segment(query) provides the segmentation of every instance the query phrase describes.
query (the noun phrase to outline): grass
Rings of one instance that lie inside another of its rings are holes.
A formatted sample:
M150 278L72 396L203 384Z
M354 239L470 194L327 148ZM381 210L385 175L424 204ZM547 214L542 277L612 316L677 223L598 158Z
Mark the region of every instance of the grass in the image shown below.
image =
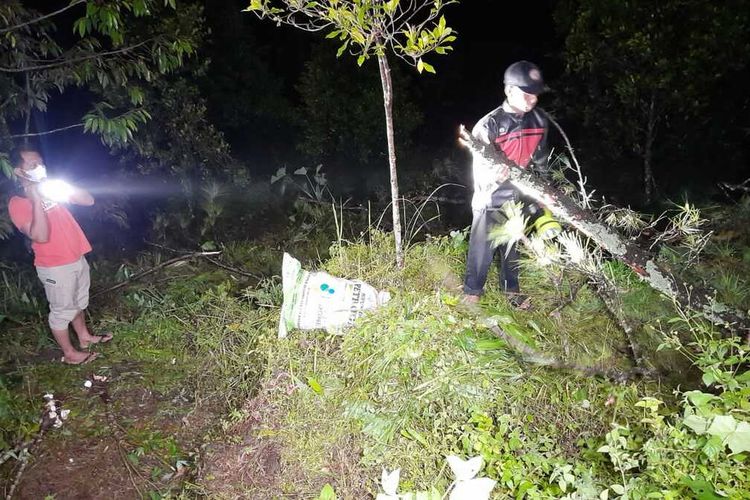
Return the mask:
M254 494L315 496L325 483L333 484L342 499L376 494L380 468L402 468L402 491L424 491L434 486L445 491L451 481L443 458L449 454L469 455L481 452L481 442L498 441L497 429L489 436L474 425L477 415L484 415L517 445L504 451L488 470L500 480L511 471L512 479L505 478L505 487L516 492L525 478L545 488L554 469L594 451L615 418L638 420L630 409L639 396L656 387L641 383L622 386L594 379L553 372L525 364L476 320L463 312L456 302L463 249L449 238L433 238L408 250L404 271L393 269L391 243L387 235L372 233L365 242L336 247L323 269L335 275L361 279L394 295L390 303L360 319L354 329L341 337L312 332L293 332L289 338L271 342L267 372L272 379L282 373L290 379L286 390L266 393L264 403L274 408L273 429L256 431L281 444L282 466L276 481L263 492L254 490ZM624 341L596 298L585 288L557 320L548 318L546 300L538 311L524 314L511 309L496 289L491 286L484 300L486 315L498 318L501 323L543 351L567 355L587 364L628 363L627 356L618 351ZM530 293L544 298L554 293L548 279L538 271L525 272ZM355 453L348 464L360 476L358 481L331 473L342 466L336 454L342 442ZM602 458L599 481L608 476Z
M32 307L7 334L16 362L3 375L0 396L7 408L0 420L14 423L13 433L2 434L7 443L34 432L39 393L50 389L65 396L65 404L74 414L60 442L102 436L103 407L79 387L90 370L110 377L109 391L138 465L155 478L184 460L201 465L181 495L217 498L316 498L325 484L333 485L339 498L367 498L378 493L381 469L402 468L400 492L448 489L453 477L445 464L446 455L484 456L483 474L499 481L494 498L558 498L576 490L582 498L594 497L623 478L600 448L615 424L634 430L627 453L643 445L644 409L636 405L646 395L666 401L663 416L681 415L681 400L672 393L679 386L701 387L684 356L671 349L656 350L668 335L690 333L676 318L674 309L620 264L609 264L607 272L622 291L623 312L636 325L634 336L647 356L646 364L674 376L621 383L537 366L526 360L488 330L482 318L466 312L458 302L466 247L458 232L454 237L429 237L408 247L405 269L394 269L393 243L387 234L369 230L356 242L337 241L323 261L310 263L322 248L323 235L317 234L306 267L318 267L336 276L360 279L393 295L390 303L363 317L344 335L294 331L285 339L276 339L280 294L278 244L236 243L225 245L225 263L260 274L258 282L198 262L168 269L150 282L129 286L117 301L101 302L95 311L96 327L116 330L116 342L93 367L73 367L29 361L28 354L49 343L37 322L42 312ZM481 305L482 315L542 353L586 366L630 368L628 339L582 276L529 264L522 268L522 286L536 305L530 312L512 309L497 288L493 269ZM718 272L713 257L700 263L697 272L714 278L727 301L741 306L747 287L733 270L741 253L721 249L716 256L725 270ZM195 440L184 438L177 427L182 417L197 423ZM147 416L130 412L139 398L153 405ZM159 260L150 254L132 264L133 272ZM173 486L162 484L160 495L178 495ZM103 263L96 272L114 274ZM9 300L17 304L22 294L15 292Z

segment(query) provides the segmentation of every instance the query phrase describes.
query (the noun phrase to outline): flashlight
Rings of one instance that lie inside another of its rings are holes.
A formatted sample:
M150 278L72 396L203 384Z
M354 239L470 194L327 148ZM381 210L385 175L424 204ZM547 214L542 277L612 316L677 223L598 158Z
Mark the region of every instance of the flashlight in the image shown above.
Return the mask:
M73 187L69 184L62 180L56 179L48 179L44 178L39 184L38 189L41 196L49 200L60 203L65 203L69 201L73 193Z
M534 222L534 226L537 234L541 239L546 240L554 238L561 233L562 229L560 224L553 216L551 211L544 206L542 215L537 218Z

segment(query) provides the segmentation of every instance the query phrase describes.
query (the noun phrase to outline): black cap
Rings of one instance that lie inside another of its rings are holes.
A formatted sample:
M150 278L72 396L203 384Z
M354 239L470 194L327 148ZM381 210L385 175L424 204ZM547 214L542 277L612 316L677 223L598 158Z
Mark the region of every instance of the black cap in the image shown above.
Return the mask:
M513 63L505 70L503 84L510 85L519 87L523 92L536 95L540 94L546 90L541 71L535 64L525 60Z

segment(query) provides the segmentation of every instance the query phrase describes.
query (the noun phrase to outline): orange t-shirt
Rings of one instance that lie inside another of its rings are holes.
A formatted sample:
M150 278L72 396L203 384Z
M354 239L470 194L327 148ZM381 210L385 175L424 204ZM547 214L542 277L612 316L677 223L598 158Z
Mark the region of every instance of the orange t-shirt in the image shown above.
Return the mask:
M77 261L85 254L91 251L91 246L79 225L69 211L62 205L58 204L45 212L48 219L49 229L49 240L45 243L31 242L35 257L34 265L40 267L54 267L69 264ZM10 199L8 208L11 219L15 226L19 228L28 224L32 221L33 208L31 201L27 198L15 196Z

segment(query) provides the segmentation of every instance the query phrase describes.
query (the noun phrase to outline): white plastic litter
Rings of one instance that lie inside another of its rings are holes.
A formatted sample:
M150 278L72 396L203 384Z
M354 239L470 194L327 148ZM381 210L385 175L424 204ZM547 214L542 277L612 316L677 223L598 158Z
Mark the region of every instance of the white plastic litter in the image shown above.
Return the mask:
M340 333L366 311L386 303L390 298L390 293L383 291L379 291L366 283L358 280L349 280L335 277L323 272L310 272L303 270L299 261L285 253L283 258L282 273L284 298L279 325L279 338L285 338L289 330L297 328L303 330L324 329L331 333Z

